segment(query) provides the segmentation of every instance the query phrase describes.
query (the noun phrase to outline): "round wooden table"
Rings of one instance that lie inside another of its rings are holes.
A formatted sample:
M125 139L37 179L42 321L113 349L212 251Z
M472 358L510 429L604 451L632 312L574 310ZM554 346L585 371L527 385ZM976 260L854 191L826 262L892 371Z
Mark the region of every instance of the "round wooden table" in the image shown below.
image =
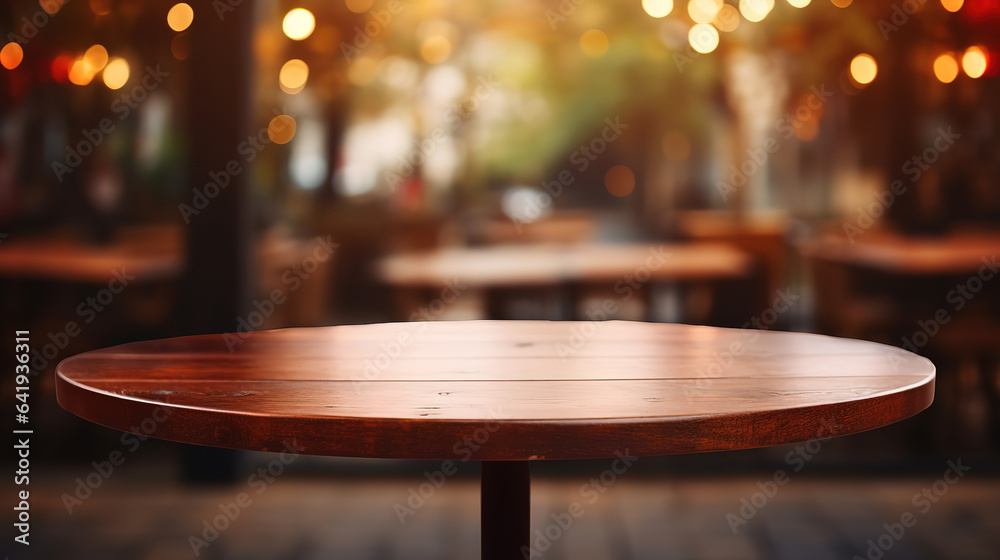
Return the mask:
M579 459L651 456L762 447L859 432L902 420L931 405L936 371L930 361L895 347L818 335L633 322L474 321L470 322L401 323L264 331L248 335L205 335L136 343L85 353L65 360L57 367L57 397L62 407L84 419L127 432L151 418L165 418L154 433L157 438L193 444L263 451L281 451L290 442L307 455L482 461L482 556L490 560L521 559L529 538L529 460Z

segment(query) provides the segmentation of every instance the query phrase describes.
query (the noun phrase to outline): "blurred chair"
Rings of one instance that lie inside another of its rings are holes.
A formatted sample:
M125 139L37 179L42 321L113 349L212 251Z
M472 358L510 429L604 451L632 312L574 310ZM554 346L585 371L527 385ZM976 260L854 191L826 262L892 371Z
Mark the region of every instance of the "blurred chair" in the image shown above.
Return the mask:
M268 299L276 289L285 296L284 302L274 306L274 313L266 318L260 329L267 329L294 326L321 326L329 323L331 294L333 289L333 268L337 257L336 252L331 256L322 260L316 258L315 253L319 245L317 239L298 239L293 237L287 229L280 227L272 227L263 233L256 246L255 300Z
M506 217L487 219L479 226L479 239L486 244L527 243L544 243L567 244L584 242L592 239L596 229L596 217L592 212L563 210L554 212L536 221L528 223L517 223Z
M749 289L753 291L752 314L759 314L771 305L776 291L789 288L787 235L789 227L789 218L785 212L756 212L743 216L738 216L731 212L719 211L686 211L678 216L678 230L682 236L693 241L718 242L735 247L752 256L755 265L754 278Z
M839 226L834 226L801 248L808 266L815 300L814 318L817 331L833 335L871 340L906 347L930 358L938 368L938 398L932 415L925 415L924 435L932 432L939 447L983 445L992 438L994 450L1000 447L1000 394L997 375L1000 364L1000 293L990 283L1000 280L982 280L983 289L958 308L948 294L954 295L956 286L977 275L983 257L1000 248L1000 234L983 231L956 231L938 237L912 237L885 230L866 231L861 239L848 240Z

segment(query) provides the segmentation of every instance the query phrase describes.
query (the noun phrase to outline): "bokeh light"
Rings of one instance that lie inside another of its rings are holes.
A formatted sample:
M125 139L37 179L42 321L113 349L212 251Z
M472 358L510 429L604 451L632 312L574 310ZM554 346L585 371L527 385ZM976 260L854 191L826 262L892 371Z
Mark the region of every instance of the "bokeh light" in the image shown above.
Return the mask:
M286 144L294 137L296 129L296 122L294 118L288 115L278 115L272 119L269 123L267 131L268 137L276 144Z
M124 86L128 81L130 74L129 64L125 59L118 57L113 57L107 64L104 69L103 76L103 80L105 84L109 89L116 90Z
M65 4L65 0L40 0L39 4L43 11L50 15L53 15L60 11L64 4Z
M431 64L436 64L442 62L447 59L451 52L451 44L447 37L440 35L433 35L426 38L422 43L420 49L421 57L427 62Z
M700 23L693 26L690 30L688 35L689 43L694 50L699 53L706 54L715 50L719 44L719 35L717 30L709 24L702 24Z
M82 56L74 60L72 64L68 75L69 81L75 85L84 86L89 84L95 75Z
M633 172L627 166L621 165L615 165L606 172L604 179L605 188L611 194L616 197L624 197L633 192L635 185L635 178Z
M283 31L288 38L295 40L303 40L310 36L315 28L315 19L313 15L309 10L302 8L295 8L288 12L284 18L282 24Z
M839 8L844 8L848 7L852 4L853 0L831 0L831 3L835 6Z
M582 34L580 41L580 46L585 55L592 57L599 57L605 54L609 47L609 41L608 37L603 31L595 29L590 29Z
M6 69L11 70L17 67L23 59L23 49L17 42L8 42L0 51L0 63Z
M985 52L981 47L973 46L966 50L962 58L962 68L967 75L972 78L979 78L986 72L988 60Z
M760 22L770 13L774 6L774 0L739 0L739 10L745 19L751 22Z
M959 66L953 54L949 53L945 53L938 56L933 63L933 71L936 78L943 83L950 83L955 80L959 72Z
M71 56L63 54L54 58L50 67L51 74L54 80L59 83L66 83L69 79L69 72L74 60Z
M796 8L804 8L810 4L811 0L788 0L788 3L792 6Z
M177 3L168 11L167 18L168 25L174 32L180 32L185 30L193 23L194 13L190 5L183 3Z
M952 12L957 12L961 9L964 4L964 0L941 0L941 4L947 11Z
M286 62L281 68L279 74L279 83L280 87L285 93L294 94L302 91L308 79L309 73L309 67L305 62L299 59L293 59Z
M364 13L370 10L375 0L346 0L346 7L351 11L355 13Z
M83 57L83 59L90 68L93 73L101 71L107 65L109 58L108 53L105 47L99 44L95 44L88 48Z
M738 10L735 6L728 4L724 4L716 15L712 22L713 26L719 30L725 32L732 32L736 30L740 23L740 15Z
M687 10L690 18L697 23L705 24L709 23L714 19L721 9L723 5L722 0L690 0L688 4Z
M875 78L877 74L877 64L874 58L868 54L859 54L853 58L850 64L850 73L851 77L857 84L864 85L871 83Z
M642 0L642 8L647 14L655 18L662 18L670 14L673 8L673 0Z

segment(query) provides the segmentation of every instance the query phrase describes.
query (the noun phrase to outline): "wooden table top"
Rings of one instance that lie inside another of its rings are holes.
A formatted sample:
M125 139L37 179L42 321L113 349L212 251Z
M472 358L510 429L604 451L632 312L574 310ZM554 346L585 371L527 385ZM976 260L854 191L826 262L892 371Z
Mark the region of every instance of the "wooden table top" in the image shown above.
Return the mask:
M406 286L438 286L449 280L476 287L544 285L570 281L579 282L615 282L642 269L648 272L652 280L733 278L746 275L752 262L748 255L728 245L715 243L662 244L605 244L584 243L580 244L513 244L476 247L449 247L427 252L391 255L378 262L377 273L381 279L391 284Z
M842 235L826 236L806 244L802 252L809 257L880 270L897 274L916 276L966 274L976 273L984 264L984 259L991 260L1000 250L1000 232L978 231L960 231L939 237L922 237L908 236L886 231L872 231L856 238L853 243Z
M205 335L128 344L81 354L63 361L57 368L57 397L64 409L93 422L124 431L155 424L154 437L195 444L277 452L293 440L306 454L417 459L490 460L613 458L617 452L648 456L760 447L858 432L902 420L927 407L933 401L935 370L930 361L894 347L818 335L633 322L471 321L467 322L395 323L256 332L230 353L224 335Z

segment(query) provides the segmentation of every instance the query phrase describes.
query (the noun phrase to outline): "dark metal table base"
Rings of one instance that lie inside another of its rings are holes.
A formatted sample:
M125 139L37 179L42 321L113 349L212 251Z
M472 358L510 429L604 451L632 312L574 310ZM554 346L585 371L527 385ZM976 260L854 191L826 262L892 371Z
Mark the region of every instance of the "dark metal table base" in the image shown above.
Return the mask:
M523 551L529 550L530 517L530 488L529 461L483 461L482 465L481 482L481 560L524 560L526 557Z

